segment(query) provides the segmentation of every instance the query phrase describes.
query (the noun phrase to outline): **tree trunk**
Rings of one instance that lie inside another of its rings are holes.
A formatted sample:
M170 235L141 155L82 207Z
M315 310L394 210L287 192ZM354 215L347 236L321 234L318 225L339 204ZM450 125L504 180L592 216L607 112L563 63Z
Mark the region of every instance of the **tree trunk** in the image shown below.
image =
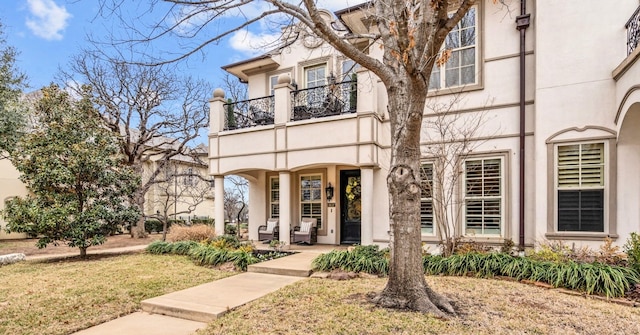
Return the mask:
M82 258L86 258L87 256L87 247L81 247L79 248L80 250L80 257Z
M146 238L146 233L144 225L145 221L144 214L144 195L137 191L134 197L134 202L139 209L141 214L136 224L132 225L130 233L132 238Z
M440 316L455 315L455 311L447 299L431 290L426 283L422 261L420 218L420 181L419 177L421 153L420 148L420 138L422 121L427 89L421 80L409 80L409 76L399 77L395 85L387 88L389 99L390 118L392 132L391 163L387 179L390 203L390 272L386 287L373 301L380 306L388 308L410 309Z
M163 228L162 237L162 241L166 241L167 229L167 224L168 220L165 218L163 221ZM166 215L165 216L166 218Z

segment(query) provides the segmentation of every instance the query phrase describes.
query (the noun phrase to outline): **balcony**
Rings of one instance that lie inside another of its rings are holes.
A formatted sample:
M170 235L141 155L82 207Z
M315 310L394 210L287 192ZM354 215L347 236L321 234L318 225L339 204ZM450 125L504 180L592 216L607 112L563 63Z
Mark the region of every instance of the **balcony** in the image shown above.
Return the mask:
M274 95L265 97L241 101L235 102L229 102L223 105L226 112L224 130L230 130L248 128L261 125L268 125L274 123L274 103L275 105Z
M357 82L353 80L339 83L331 83L328 85L320 86L291 92L291 99L293 108L292 113L294 121L344 114L355 113L357 108Z
M353 80L336 83L329 77L330 84L301 90L290 91L291 112L287 121L296 121L345 114L355 113L357 109L357 81ZM236 102L230 101L224 104L225 120L223 130L234 130L274 124L275 116L275 95Z
M637 46L640 39L640 5L635 11L631 17L627 22L625 26L627 30L627 55L630 55L634 51Z

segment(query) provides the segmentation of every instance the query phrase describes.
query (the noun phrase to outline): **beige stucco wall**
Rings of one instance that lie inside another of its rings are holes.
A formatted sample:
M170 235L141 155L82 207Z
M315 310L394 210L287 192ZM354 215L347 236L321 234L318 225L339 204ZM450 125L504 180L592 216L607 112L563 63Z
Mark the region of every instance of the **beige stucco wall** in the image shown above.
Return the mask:
M617 107L616 83L612 77L612 72L626 57L626 32L624 25L639 4L636 0L617 1L615 6L601 6L601 2L593 0L570 0L572 1L536 2L536 43L535 58L536 63L535 82L536 86L535 99L536 108L535 123L535 178L541 182L535 184L536 207L535 216L536 238L541 241L547 232L548 214L556 211L548 206L547 198L553 196L549 191L550 182L548 152L549 146L546 142L553 134L575 127L576 131L567 132L562 135L564 140L579 140L609 136L608 132L590 129L594 126L609 130L615 134L618 128L614 121ZM637 214L632 215L628 212L631 203L637 204L640 199L637 191L617 194L618 210L617 220L619 237L616 242L621 245L637 224ZM624 183L637 179L628 168L631 156L623 150L618 153L618 166L628 166L616 171L619 182ZM569 243L597 246L600 242L567 239ZM612 163L609 169L617 169ZM606 217L611 207L605 210ZM616 150L615 145L609 150Z

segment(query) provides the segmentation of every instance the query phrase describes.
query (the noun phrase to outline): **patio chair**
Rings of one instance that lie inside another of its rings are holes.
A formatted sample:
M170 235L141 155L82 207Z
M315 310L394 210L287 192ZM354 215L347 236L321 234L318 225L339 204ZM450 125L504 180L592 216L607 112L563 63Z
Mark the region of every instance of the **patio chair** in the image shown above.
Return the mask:
M272 218L267 220L267 225L262 225L258 227L258 232L259 236L258 240L262 241L271 240L279 240L279 228L278 224L279 220Z
M317 219L313 218L302 218L301 223L293 228L291 239L291 243L306 243L311 245L317 242Z

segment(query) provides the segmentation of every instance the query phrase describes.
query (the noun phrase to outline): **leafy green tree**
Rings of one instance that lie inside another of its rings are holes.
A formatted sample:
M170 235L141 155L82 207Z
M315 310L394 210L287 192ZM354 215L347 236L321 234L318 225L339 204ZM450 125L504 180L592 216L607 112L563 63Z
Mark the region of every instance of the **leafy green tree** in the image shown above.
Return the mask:
M18 70L15 66L17 51L12 47L7 45L4 35L2 22L0 22L0 159L6 158L8 153L12 151L26 123L25 113L19 102L21 91L25 86L25 75Z
M104 243L108 235L117 229L118 225L134 223L139 217L139 211L126 201L139 185L139 179L130 168L122 166L116 141L112 134L103 124L87 95L75 102L67 93L53 85L42 90L42 97L34 107L35 120L32 131L22 137L10 159L21 174L21 180L25 183L31 194L24 198L18 197L7 201L4 212L8 231L22 232L39 237L37 247L45 247L49 244L65 243L70 247L79 247L81 256L86 256L86 248Z

